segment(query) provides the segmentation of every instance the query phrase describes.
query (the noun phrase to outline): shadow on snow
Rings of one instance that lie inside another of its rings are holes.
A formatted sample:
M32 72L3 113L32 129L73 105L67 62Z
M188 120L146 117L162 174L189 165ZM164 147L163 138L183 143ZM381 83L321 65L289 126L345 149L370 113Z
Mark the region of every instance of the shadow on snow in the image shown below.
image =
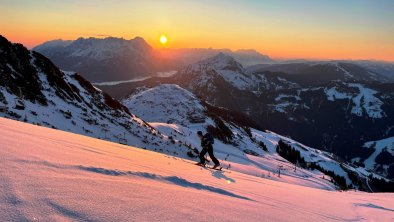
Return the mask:
M155 174L144 172L138 172L115 170L94 167L78 166L77 168L81 170L102 174L112 176L136 176L158 181L162 181L171 183L180 186L184 187L188 187L200 190L204 190L212 192L219 194L237 198L247 200L252 200L252 199L235 194L225 190L211 186L203 185L205 184L191 182L185 179L175 176L163 176Z

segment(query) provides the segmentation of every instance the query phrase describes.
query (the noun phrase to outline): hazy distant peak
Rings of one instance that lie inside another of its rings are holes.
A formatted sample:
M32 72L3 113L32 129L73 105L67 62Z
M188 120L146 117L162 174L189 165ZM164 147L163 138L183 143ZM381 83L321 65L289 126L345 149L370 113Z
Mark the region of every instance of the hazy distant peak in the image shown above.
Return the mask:
M235 52L235 53L250 54L262 54L257 51L258 50L252 49L239 49L233 52Z
M44 51L52 48L59 47L65 47L69 45L74 41L70 40L55 39L55 40L48 41L40 45L35 47L34 50L42 50Z

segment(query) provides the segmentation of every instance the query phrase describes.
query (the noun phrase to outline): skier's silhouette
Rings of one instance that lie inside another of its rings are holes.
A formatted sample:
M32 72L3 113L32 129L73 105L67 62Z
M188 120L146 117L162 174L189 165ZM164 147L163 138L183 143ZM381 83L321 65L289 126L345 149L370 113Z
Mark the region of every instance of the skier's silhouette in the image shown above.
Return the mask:
M196 164L199 165L204 166L205 164L205 155L208 151L208 153L211 159L214 163L215 164L213 168L216 168L221 165L220 164L218 160L215 157L213 153L213 145L212 147L213 141L213 136L208 133L207 132L204 136L202 132L203 131L198 131L197 134L201 141L201 145L202 149L199 155L200 161L200 162Z

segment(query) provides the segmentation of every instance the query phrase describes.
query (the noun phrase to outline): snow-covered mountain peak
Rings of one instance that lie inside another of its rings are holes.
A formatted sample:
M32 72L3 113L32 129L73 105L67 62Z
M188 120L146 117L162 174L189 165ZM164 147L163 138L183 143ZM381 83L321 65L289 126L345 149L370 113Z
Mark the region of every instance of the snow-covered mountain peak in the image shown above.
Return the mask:
M142 37L137 37L128 40L123 38L112 37L102 38L80 38L70 41L63 41L47 42L32 49L50 58L58 66L62 69L75 71L83 74L85 78L92 82L103 82L127 80L149 76L156 70L156 63L154 50Z
M37 51L43 53L51 53L54 49L59 48L64 48L65 52L68 52L63 56L72 57L81 57L93 59L99 61L101 61L122 55L124 53L137 53L143 55L146 53L151 53L152 48L144 39L140 37L136 37L133 39L127 40L123 38L112 37L100 38L96 38L92 37L86 38L81 37L75 40L55 40L46 42L34 48Z
M229 84L236 88L241 90L248 89L254 86L254 82L252 78L246 72L242 65L238 62L232 57L221 52L215 56L198 62L186 67L180 72L178 76L188 78L187 82L191 82L192 85L205 86L209 86L209 91L214 91L215 85L213 83L217 78L226 80L225 81ZM194 89L194 86L190 87Z
M163 84L132 95L122 101L123 104L130 109L137 115L149 122L161 122L182 124L183 125L192 122L201 121L205 121L204 113L205 109L197 98L190 92L174 84Z
M205 64L217 70L228 70L237 71L241 73L243 73L245 72L242 65L238 62L232 57L222 52L219 53L213 57L206 59L196 64Z
M145 40L140 37L128 40L122 39L124 38L108 37L103 39L95 38L80 38L74 41L70 46L70 47L75 49L70 56L79 57L88 57L97 60L103 60L111 58L115 56L120 55L125 52L130 51L143 52L148 52L152 50Z

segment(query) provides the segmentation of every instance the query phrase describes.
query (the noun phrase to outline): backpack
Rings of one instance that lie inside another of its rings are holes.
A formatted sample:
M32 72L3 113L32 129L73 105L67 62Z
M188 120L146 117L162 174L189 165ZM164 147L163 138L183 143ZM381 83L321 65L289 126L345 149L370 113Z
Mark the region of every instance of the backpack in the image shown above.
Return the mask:
M214 144L214 138L210 133L206 133L204 137L212 144Z

